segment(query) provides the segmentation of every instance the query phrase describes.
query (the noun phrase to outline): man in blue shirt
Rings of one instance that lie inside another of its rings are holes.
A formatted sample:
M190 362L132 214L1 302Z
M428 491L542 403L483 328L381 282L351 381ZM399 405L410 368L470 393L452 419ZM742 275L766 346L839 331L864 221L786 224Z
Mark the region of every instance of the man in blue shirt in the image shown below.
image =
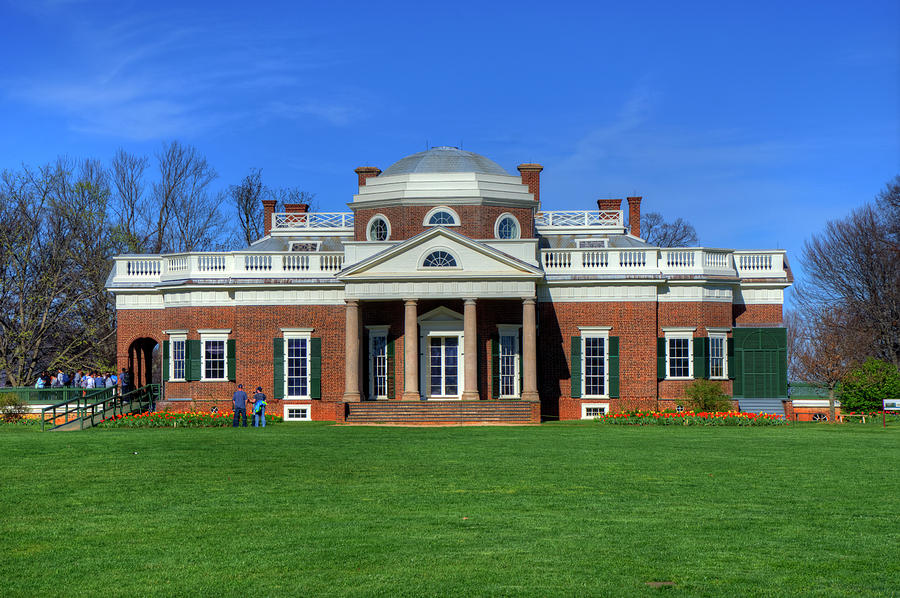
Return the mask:
M243 389L243 385L239 384L237 389L233 395L233 404L234 412L233 427L238 427L239 416L243 415L243 427L247 427L247 415L246 411L247 395Z

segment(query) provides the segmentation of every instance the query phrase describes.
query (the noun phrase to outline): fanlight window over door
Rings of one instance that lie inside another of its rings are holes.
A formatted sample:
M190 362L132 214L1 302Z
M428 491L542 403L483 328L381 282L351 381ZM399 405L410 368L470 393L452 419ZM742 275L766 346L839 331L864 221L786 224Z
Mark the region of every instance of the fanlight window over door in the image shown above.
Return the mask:
M458 266L457 262L453 255L446 251L440 250L431 253L426 256L423 262L423 267L428 268L454 268Z

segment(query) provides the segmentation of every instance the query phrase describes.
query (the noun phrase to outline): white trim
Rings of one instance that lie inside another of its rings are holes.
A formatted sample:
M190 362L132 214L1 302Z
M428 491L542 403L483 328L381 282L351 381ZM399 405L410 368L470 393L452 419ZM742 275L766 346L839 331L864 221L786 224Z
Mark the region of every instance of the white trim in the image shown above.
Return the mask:
M368 368L369 372L368 381L368 386L366 393L370 400L387 399L390 382L387 378L388 374L388 340L390 325L372 325L365 327L369 334L368 351ZM385 393L376 395L374 392L375 386L375 366L374 343L376 338L385 338L385 344L384 348L385 354Z
M522 359L521 348L519 340L519 335L522 325L512 324L497 324L498 334L498 363L502 358L502 337L507 336L513 338L514 344L514 363L513 394L502 394L503 385L501 372L498 372L499 381L498 398L520 398L522 391L520 381L522 373ZM499 362L498 367L502 368Z
M201 363L200 382L213 381L219 382L228 380L228 337L231 329L225 330L199 329L200 337ZM221 378L206 378L206 342L223 342L223 369Z
M440 205L433 208L426 213L422 225L430 227L441 226L460 226L461 221L457 212L451 208L445 205ZM445 211L451 215L455 221L451 224L429 224L430 219L436 212Z
M390 241L392 230L389 219L384 215L380 213L377 213L370 218L366 225L366 229L365 229L367 241L382 242ZM387 235L385 239L377 240L379 239L373 239L370 233L372 225L376 219L381 219L385 223L387 230Z
M728 358L727 341L728 341L726 332L712 331L718 329L713 329L707 328L708 334L710 352L707 356L709 380L728 380ZM723 367L721 376L717 376L713 377L711 372L712 366L712 339L722 339L722 363Z
M505 212L499 215L495 221L494 228L494 237L499 240L516 240L521 238L522 231L521 226L518 220L512 213ZM499 228L501 221L507 217L511 218L515 222L516 230L515 236L507 238L500 237Z
M791 400L793 407L818 408L822 408L829 407L829 399L793 399ZM835 406L840 407L841 405L839 401L835 399Z
M609 398L609 332L612 327L596 326L579 327L581 334L581 378L582 398ZM603 381L604 394L588 394L586 381L587 375L586 367L587 349L587 345L586 338L599 338L603 339L603 366L604 374Z
M732 331L732 327L712 327L706 326L705 328L708 333L728 333Z
M172 335L186 335L189 331L186 329L174 329L170 330L164 330L163 333L171 336Z
M169 330L171 331L164 331L169 337L169 364L167 376L169 382L182 382L186 381L186 375L188 366L186 357L187 337L187 330L181 331ZM175 377L174 372L175 372L174 343L179 342L185 343L182 349L183 353L182 361L183 377ZM227 368L227 360L226 362L226 370Z
M308 403L285 403L283 406L283 417L284 421L311 421L311 415L312 405ZM306 409L306 417L289 417L289 409Z
M609 403L581 403L581 420L589 420L594 419L595 416L587 416L587 408L598 408L603 409L603 414L605 415L609 413L609 409L610 407Z
M666 368L666 380L690 380L694 379L693 348L693 332L696 328L684 327L663 327L665 342ZM670 375L670 341L676 339L688 339L687 353L687 357L689 373L688 377Z
M312 328L288 328L282 330L282 336L284 340L283 353L283 375L284 401L299 400L313 400L309 394L311 385L311 338ZM306 340L306 395L288 395L289 386L288 382L289 374L289 358L288 341L297 339Z
M231 329L198 329L197 332L202 335L228 335L231 333Z

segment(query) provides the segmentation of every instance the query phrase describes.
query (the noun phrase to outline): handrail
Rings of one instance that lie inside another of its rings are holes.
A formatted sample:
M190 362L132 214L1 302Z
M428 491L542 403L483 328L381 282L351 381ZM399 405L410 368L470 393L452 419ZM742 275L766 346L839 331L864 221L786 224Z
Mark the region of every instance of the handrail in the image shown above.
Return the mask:
M83 395L85 389L78 387L60 387L38 388L27 386L22 387L6 387L0 388L0 395L9 394L16 395L18 399L22 400L29 403L52 403L59 402L58 394L63 397L63 401L72 398Z
M142 411L151 409L160 394L160 385L152 384L131 391L121 396L116 394L116 388L99 389L82 397L71 399L43 408L41 426L43 432L48 421L52 424L50 431L76 421L80 421L80 429L87 427L92 427L109 416L123 414L127 411L132 414L136 408ZM59 418L63 418L62 423L58 422Z

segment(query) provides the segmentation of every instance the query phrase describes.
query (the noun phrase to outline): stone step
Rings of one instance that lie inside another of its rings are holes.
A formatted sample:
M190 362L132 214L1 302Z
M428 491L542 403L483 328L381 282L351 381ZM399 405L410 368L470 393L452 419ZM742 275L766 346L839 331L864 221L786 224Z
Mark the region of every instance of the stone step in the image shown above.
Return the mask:
M351 423L395 423L418 424L462 423L476 424L481 423L535 423L532 414L532 404L518 401L500 402L400 402L371 402L349 403L346 422Z

